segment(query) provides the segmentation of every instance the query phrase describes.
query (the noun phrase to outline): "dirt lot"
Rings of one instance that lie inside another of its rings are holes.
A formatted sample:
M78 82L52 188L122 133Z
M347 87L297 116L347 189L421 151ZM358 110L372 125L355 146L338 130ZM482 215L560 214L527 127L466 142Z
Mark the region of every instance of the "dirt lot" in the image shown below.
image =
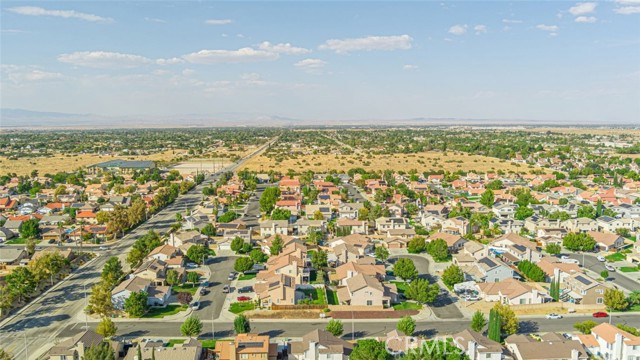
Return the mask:
M550 313L567 314L569 309L575 310L575 313L579 313L590 314L594 312L604 310L604 305L578 305L565 303L561 302L562 303L550 303L534 305L514 305L510 306L516 315L545 315ZM474 312L477 310L488 314L490 310L496 304L493 302L480 301L474 302L468 302L462 301L462 306L465 306L469 312Z
M251 159L242 167L257 171L264 171L273 170L285 172L290 169L298 171L312 170L316 172L323 172L332 169L339 171L346 171L352 168L361 167L365 169L378 171L388 169L407 171L411 169L416 169L420 172L431 170L438 170L455 171L460 170L469 171L473 170L483 172L502 170L527 173L532 169L525 165L514 164L508 161L490 157L451 152L446 153L438 152L424 152L413 154L376 155L369 157L365 155L311 155L294 159L287 159L278 164L272 159L262 156Z

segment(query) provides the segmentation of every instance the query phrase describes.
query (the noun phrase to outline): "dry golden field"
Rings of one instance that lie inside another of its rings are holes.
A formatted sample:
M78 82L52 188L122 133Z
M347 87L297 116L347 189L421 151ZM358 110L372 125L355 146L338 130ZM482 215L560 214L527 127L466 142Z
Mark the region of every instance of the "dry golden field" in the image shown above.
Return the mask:
M550 128L542 127L536 127L534 128L530 128L522 129L523 131L534 132L547 132L547 131L559 133L576 134L580 135L584 134L597 135L631 135L640 138L640 130L633 129L615 128L588 128L580 127L558 128L548 127Z
M379 171L388 169L408 171L415 168L420 172L435 170L442 170L454 172L459 170L485 172L502 170L506 172L510 171L527 173L533 169L526 165L514 164L508 161L490 157L451 152L446 153L436 152L424 152L413 154L373 155L369 157L362 155L309 155L295 159L287 159L278 164L274 160L262 155L252 159L241 167L254 171L265 172L271 170L285 172L291 169L298 171L311 170L315 172L325 172L329 170L346 171L352 168L361 167L367 170Z
M5 157L0 157L0 173L4 174L9 173L15 173L18 175L26 175L30 174L32 170L38 170L39 174L43 175L46 173L56 173L62 171L72 171L82 167L114 159L168 161L182 151L176 150L170 150L165 152L151 155L141 156L102 156L86 154L78 155L73 154L69 155L57 154L52 157L21 158L16 160L10 160Z

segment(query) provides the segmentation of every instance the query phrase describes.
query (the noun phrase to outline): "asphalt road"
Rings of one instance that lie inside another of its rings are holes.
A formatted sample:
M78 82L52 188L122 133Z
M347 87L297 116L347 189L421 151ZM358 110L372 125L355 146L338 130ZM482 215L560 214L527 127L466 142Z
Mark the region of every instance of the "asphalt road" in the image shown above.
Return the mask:
M181 337L179 328L182 322L178 321L173 322L129 321L131 322L117 322L119 336L126 338L144 337L149 338L162 338ZM318 328L324 329L326 325L326 320L311 320L281 323L270 321L251 321L252 332L267 334L273 337L300 337L309 332ZM544 318L529 318L520 320L519 333L544 332L574 332L573 324L587 320L593 320L598 323L609 322L608 318L596 318L580 315L554 320L548 320ZM345 332L342 338L347 339L369 336L381 336L396 328L397 320L378 319L374 321L343 321ZM469 328L470 320L441 320L439 321L418 321L416 328L416 335L434 336L439 335L449 335ZM234 335L232 322L215 322L215 339L228 338ZM640 317L621 316L612 317L612 324L624 323L631 326L640 327ZM203 320L204 328L201 338L211 338L213 328L211 320ZM60 335L66 337L76 335L79 331L77 324L65 328Z
M247 203L244 213L240 219L246 223L248 228L253 229L259 227L260 207L259 200L264 190L268 187L274 184L258 184L253 194L251 199Z
M136 239L144 235L150 229L160 232L166 232L175 221L175 213L193 208L202 201L202 191L204 187L216 181L220 173L211 175L202 183L186 194L182 195L174 202L159 212L118 241L89 264L79 269L67 278L55 286L48 293L41 295L25 307L18 314L3 321L0 330L0 343L2 347L16 358L36 358L50 347L63 329L79 326L77 317L86 306L86 299L91 287L99 281L101 272L105 263L110 256L119 256L123 261L126 254ZM268 144L266 144L246 157L220 171L234 171L247 160L257 155L265 149Z
M584 254L584 261L583 258L583 254L577 254L573 253L568 255L570 258L578 260L582 266L594 272L599 275L604 269L605 271L604 263L597 260L597 255L590 254L588 253ZM609 276L606 282L610 282L621 288L625 290L632 291L640 289L640 282L635 281L616 272L609 271Z
M209 279L209 287L207 288L210 292L206 295L200 297L199 300L201 303L199 310L194 311L194 315L201 319L206 320L217 319L222 310L226 296L222 291L223 285L228 285L232 282L228 280L229 273L233 271L233 267L236 256L231 256L223 257L215 257L207 262L212 274Z

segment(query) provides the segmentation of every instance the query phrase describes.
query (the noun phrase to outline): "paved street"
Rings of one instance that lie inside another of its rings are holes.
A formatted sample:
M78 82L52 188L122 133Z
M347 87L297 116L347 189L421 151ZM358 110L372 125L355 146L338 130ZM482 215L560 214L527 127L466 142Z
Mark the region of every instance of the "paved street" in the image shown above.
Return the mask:
M190 209L197 205L202 199L202 189L217 180L219 173L210 176L201 184L197 186L188 193L179 197L175 202L164 209L121 239L88 265L78 270L47 293L40 296L24 308L18 314L3 321L0 328L0 342L5 350L9 351L17 358L35 358L50 347L62 329L79 326L76 322L76 315L86 307L85 294L85 287L88 296L91 287L99 281L103 265L110 256L118 256L123 260L135 240L151 229L162 233L168 231L171 225L175 220L175 213ZM266 144L251 154L223 170L224 171L235 171L242 163L266 149Z
M215 257L207 262L212 274L209 279L209 293L199 299L201 303L200 309L195 311L194 314L200 318L209 320L213 319L217 319L220 314L223 307L226 295L222 291L223 285L228 285L232 282L228 280L229 273L233 271L233 267L236 256L222 256L218 257Z
M583 254L570 254L568 255L570 258L578 260L585 268L594 272L599 275L604 269L605 271L604 263L597 260L597 255L586 253L583 261ZM607 281L612 283L619 287L623 288L625 290L632 291L640 289L640 282L631 279L616 272L610 272Z
M252 332L278 337L299 337L315 329L323 329L326 325L326 320L313 320L288 321L286 323L271 321L251 321ZM152 338L161 338L180 337L180 321L169 322L134 321L124 323L118 322L119 336L127 338L143 337ZM556 320L549 320L542 318L528 318L520 320L520 333L541 332L574 332L574 323L586 320L593 320L598 323L609 322L608 318L596 319L590 316L579 315ZM351 339L353 326L355 337L370 336L381 336L396 328L397 320L377 319L379 320L364 320L352 322L348 320L343 321L345 333L343 339ZM438 321L417 321L416 334L429 336L453 334L469 327L470 320L442 320ZM215 338L227 338L233 336L232 323L215 321ZM632 317L620 315L612 318L612 324L625 323L631 326L640 327L640 317L636 316ZM204 320L204 329L201 338L211 338L212 324L210 320ZM71 336L77 333L79 325L74 325L66 328L60 335L64 336Z

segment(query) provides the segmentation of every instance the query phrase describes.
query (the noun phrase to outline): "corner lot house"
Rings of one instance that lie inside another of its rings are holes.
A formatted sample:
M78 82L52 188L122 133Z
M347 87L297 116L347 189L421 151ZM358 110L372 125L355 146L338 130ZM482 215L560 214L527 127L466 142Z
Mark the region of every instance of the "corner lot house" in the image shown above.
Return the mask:
M596 240L596 245L600 250L607 251L616 251L624 246L624 238L621 236L614 233L607 233L591 231L587 233Z
M124 301L129 297L131 293L143 291L147 292L148 296L147 304L151 306L161 306L166 305L171 294L171 288L167 286L151 286L151 281L135 276L134 276L129 279L124 281L112 290L112 303L116 309L122 310L124 306Z
M631 359L635 360L640 358L640 336L635 336L612 325L607 323L601 323L592 329L592 334L597 342L598 342L599 348L597 355L607 360L622 359Z
M477 286L482 297L489 302L494 302L498 301L503 304L513 305L536 304L540 304L546 302L547 298L545 294L540 293L537 289L527 284L514 279L507 279L502 281L493 283L486 283L478 284Z

